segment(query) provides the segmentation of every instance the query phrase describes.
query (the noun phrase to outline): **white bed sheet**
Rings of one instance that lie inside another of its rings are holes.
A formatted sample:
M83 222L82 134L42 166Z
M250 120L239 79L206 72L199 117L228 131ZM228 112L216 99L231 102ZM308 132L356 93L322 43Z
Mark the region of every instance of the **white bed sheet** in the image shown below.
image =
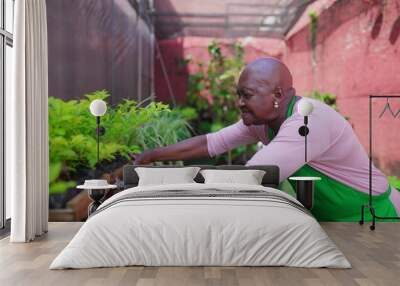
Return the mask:
M262 190L271 194L278 194L296 202L294 198L278 190L261 186L229 184L187 184L156 186L146 186L131 188L115 195L103 203L99 208L105 209L87 220L72 240L50 265L50 269L106 267L135 265L156 266L280 266L350 268L350 263L331 240L313 217L289 205L255 198L156 198L112 203L133 192L172 190L204 190L208 189L227 190Z

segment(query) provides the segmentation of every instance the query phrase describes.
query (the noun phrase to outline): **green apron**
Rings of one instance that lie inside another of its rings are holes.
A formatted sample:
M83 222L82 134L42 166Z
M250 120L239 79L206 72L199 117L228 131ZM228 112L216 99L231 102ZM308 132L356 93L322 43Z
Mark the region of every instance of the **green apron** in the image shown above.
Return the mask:
M314 191L314 205L311 211L317 220L322 221L342 221L344 222L359 221L361 217L361 206L368 203L369 194L359 191L336 180L331 178L306 164L290 176L313 176L320 177L321 180L315 182ZM389 198L391 191L390 185L386 192L372 198L374 207L377 215L382 216L396 217L397 213L395 208ZM294 105L297 97L293 97L288 107L286 118L292 115ZM372 217L368 209L365 212L365 221L371 221ZM269 127L268 132L269 139L272 140L275 135L272 129ZM290 180L290 183L295 190L295 182Z

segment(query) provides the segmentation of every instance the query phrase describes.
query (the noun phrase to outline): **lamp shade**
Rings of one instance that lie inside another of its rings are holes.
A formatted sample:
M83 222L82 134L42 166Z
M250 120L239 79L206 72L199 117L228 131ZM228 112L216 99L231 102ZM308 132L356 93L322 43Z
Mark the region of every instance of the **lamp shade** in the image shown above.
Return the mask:
M298 112L303 116L307 116L311 114L313 110L314 107L310 100L304 99L304 98L300 100L298 104Z
M92 115L97 116L102 116L106 113L107 107L106 102L100 99L96 99L92 101L90 105L90 111Z

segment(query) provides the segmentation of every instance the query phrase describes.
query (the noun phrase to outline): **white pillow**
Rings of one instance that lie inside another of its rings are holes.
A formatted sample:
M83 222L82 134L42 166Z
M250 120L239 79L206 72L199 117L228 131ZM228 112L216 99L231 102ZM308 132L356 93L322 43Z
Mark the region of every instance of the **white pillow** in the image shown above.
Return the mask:
M139 186L154 185L175 184L191 183L195 183L194 179L201 168L197 167L167 168L156 168L136 167L135 170L139 177L138 187Z
M261 185L264 176L266 172L262 170L223 170L208 169L200 171L200 172L204 178L206 183L227 183L244 184L257 185Z

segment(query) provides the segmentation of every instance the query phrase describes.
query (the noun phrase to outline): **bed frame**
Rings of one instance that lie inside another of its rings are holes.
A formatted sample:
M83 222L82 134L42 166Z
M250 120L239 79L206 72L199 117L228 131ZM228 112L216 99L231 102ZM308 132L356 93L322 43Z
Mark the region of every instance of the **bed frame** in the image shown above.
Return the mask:
M279 167L274 165L245 166L241 165L220 165L216 166L210 165L189 165L199 167L202 169L210 169L233 170L243 170L254 169L267 171L262 180L262 185L267 187L278 188L279 184ZM136 167L161 168L177 168L188 167L186 166L172 166L168 165L160 166L138 165L127 165L123 167L123 189L135 187L138 185L139 177L135 170ZM204 179L200 173L198 173L194 180L198 183L204 183Z

